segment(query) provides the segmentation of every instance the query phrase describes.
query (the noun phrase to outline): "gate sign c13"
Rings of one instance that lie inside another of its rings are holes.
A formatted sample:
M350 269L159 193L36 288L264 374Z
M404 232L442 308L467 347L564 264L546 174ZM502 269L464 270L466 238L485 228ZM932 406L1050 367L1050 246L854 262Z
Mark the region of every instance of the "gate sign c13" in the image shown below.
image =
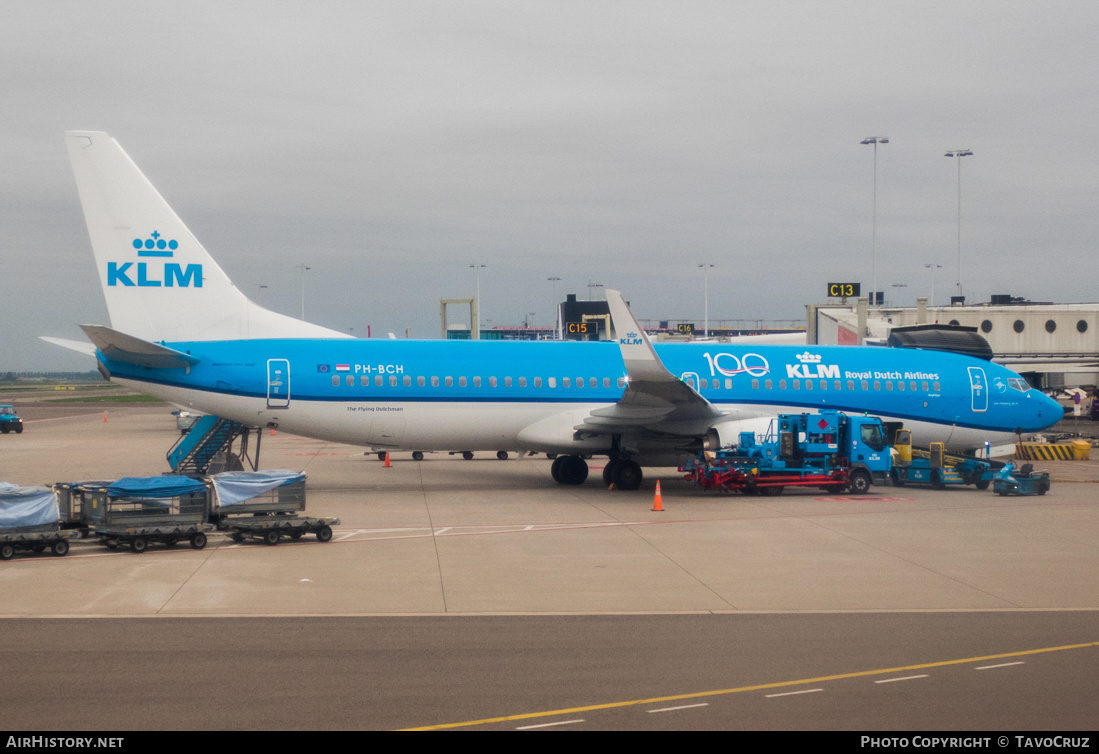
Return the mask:
M861 295L861 283L828 283L828 292L827 294L829 298L842 298L857 297Z

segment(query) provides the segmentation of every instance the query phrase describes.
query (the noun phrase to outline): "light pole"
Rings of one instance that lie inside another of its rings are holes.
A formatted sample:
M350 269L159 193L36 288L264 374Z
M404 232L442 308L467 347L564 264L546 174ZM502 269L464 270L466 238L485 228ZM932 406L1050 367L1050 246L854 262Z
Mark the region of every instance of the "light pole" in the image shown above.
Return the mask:
M698 267L703 269L704 273L704 337L709 338L708 317L708 270L716 266L712 264L699 264Z
M304 272L312 269L304 264L301 264L294 267L301 270L301 319L305 321L305 304L304 281Z
M907 284L891 284L891 287L895 289L908 288ZM890 303L893 307L898 305L895 301ZM894 295L899 295L901 291L897 290Z
M934 306L935 270L942 268L942 265L928 263L923 266L930 271L931 287L930 306Z
M481 269L486 268L486 264L470 264L469 268L475 269L476 275L476 322L471 325L476 328L477 334L475 339L479 339L480 335L481 317L480 275Z
M560 281L561 277L552 276L547 278L547 281L551 282L551 309L554 313L554 327L558 329L559 309L559 303L556 299L556 283ZM559 332L557 336L561 336Z
M876 206L877 202L876 195L877 173L877 148L878 144L889 144L889 137L878 136L873 137L868 137L859 143L863 145L873 145L874 149L873 166L873 200L872 223L872 280L871 305L874 305L877 297L876 254Z
M970 156L974 154L970 149L949 150L944 156L950 158L957 158L958 183L957 202L957 296L963 296L961 257L961 158L965 156Z
M589 301L593 301L592 296L593 295L592 290L595 288L602 288L605 286L600 283L593 283L589 282L588 286L589 290Z

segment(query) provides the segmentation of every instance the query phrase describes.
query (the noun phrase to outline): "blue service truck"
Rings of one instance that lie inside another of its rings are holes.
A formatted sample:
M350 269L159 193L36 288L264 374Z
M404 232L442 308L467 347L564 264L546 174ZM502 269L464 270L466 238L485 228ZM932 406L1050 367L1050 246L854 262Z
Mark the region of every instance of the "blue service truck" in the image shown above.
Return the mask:
M12 404L0 404L0 433L6 434L13 431L16 433L22 433L23 429L23 423L21 419L17 414Z
M902 487L910 484L927 485L940 490L952 485L973 485L979 490L986 490L1004 463L970 456L947 453L942 442L931 443L928 451L917 450L912 447L910 430L898 429L895 434L893 444L897 453L891 474L893 486Z
M865 494L873 484L887 484L892 468L892 455L883 423L877 417L850 415L834 411L822 411L818 413L780 415L772 423L765 438L759 442L753 432L741 432L737 446L711 454L703 453L683 468L689 481L695 481L704 488L747 494L778 495L788 486L818 487L833 493L849 491L853 494Z

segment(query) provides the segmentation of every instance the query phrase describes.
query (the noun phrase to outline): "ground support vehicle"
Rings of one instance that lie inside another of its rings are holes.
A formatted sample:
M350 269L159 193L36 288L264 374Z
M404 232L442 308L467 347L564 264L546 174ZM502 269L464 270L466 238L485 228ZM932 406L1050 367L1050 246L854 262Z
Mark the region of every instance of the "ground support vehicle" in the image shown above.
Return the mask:
M60 518L57 500L52 489L44 487L24 487L3 483L0 487L0 560L10 560L18 550L41 552L49 548L54 555L63 556L69 552L69 539L78 536L78 532L62 531L59 524Z
M993 483L993 489L996 494L1003 496L1014 494L1019 496L1044 495L1050 488L1049 472L1045 471L1034 471L1032 465L1028 463L1022 465L1018 470L1009 462L996 474Z
M284 536L296 540L308 533L313 533L320 542L329 542L333 535L332 527L341 523L338 518L308 517L297 515L306 508L305 474L286 470L272 470L256 472L226 472L212 476L211 480L217 493L217 505L214 514L218 529L227 532L229 537L238 543L250 538L261 539L265 544L276 545Z
M890 476L894 486L902 487L909 484L927 485L937 489L943 489L951 485L972 485L981 490L987 490L1002 463L994 460L945 453L944 443L932 443L928 451L914 450L911 445L910 430L900 429L895 432L894 447L897 453Z
M12 404L0 404L0 433L6 434L10 432L22 433L23 429L23 423L21 419L17 414Z
M705 489L747 494L778 495L788 486L818 487L830 492L866 493L872 484L885 484L891 469L891 452L884 439L884 427L877 417L851 416L833 411L823 411L819 413L780 415L772 424L763 440L758 443L753 432L741 433L737 446L714 453L702 453L681 470L687 471L687 480L696 482Z
M207 543L207 532L215 528L208 522L212 499L212 488L204 481L178 476L164 476L145 478L123 478L105 487L84 489L83 514L90 527L109 549L126 545L135 553L144 552L153 541L171 547L186 538L193 549L203 549Z

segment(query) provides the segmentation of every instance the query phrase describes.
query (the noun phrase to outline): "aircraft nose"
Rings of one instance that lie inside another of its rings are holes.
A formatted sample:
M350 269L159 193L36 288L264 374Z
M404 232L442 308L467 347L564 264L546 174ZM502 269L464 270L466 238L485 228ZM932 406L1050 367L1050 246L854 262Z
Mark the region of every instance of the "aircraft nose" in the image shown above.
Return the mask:
M1034 427L1029 428L1033 430L1039 430L1053 425L1061 421L1064 416L1064 411L1060 404L1052 398L1036 390L1031 391L1037 398L1034 408Z

